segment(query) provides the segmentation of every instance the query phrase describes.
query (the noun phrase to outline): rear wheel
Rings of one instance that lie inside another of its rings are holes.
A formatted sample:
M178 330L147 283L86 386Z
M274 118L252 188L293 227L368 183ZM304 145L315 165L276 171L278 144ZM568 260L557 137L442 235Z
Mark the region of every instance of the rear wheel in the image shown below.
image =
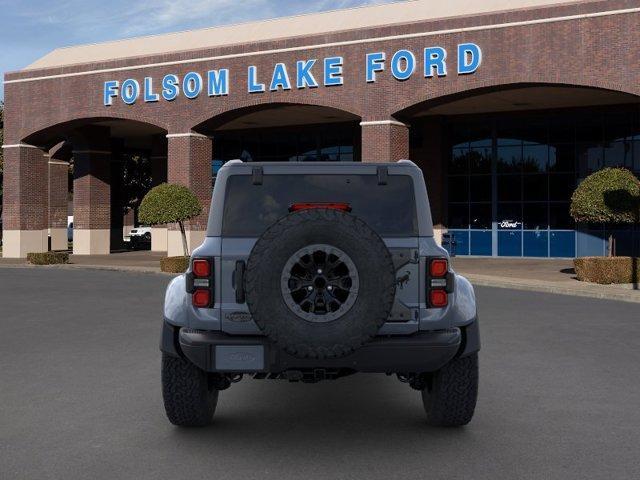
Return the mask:
M216 407L219 393L214 387L207 374L183 358L162 354L162 387L165 410L168 418L172 424L185 427L199 427L211 424Z
M468 424L472 419L475 409L477 397L479 376L478 371L478 357L477 353L469 356L455 359L427 379L426 385L422 392L422 397L428 424L435 426L462 426Z

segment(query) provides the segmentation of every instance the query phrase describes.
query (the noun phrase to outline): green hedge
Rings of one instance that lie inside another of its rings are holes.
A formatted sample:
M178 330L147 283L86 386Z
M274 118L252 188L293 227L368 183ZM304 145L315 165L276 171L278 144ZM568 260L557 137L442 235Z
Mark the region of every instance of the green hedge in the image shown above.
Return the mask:
M189 266L190 257L181 256L179 257L165 257L160 260L160 267L162 272L171 273L185 273Z
M582 257L573 260L578 280L587 282L591 282L601 284L620 284L640 282L640 258L624 257Z
M30 264L35 265L46 265L61 264L65 264L69 263L69 254L65 252L45 252L41 253L27 253L27 260Z

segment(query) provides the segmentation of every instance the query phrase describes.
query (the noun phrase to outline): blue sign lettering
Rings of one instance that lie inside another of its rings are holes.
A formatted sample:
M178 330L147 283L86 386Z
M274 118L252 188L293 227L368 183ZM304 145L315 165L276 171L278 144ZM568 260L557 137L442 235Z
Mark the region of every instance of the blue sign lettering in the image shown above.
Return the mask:
M311 70L316 63L315 59L304 61L298 61L296 64L297 81L296 84L298 89L309 88L317 88L318 84Z
M124 103L130 105L134 104L139 96L140 90L140 86L138 82L134 79L127 79L122 83L121 92L121 97Z
M144 102L155 102L159 101L159 94L153 92L153 81L152 77L146 77L144 80Z
M223 69L221 70L210 70L207 75L208 79L208 94L210 97L217 96L224 96L229 94L229 69Z
M324 86L330 86L343 85L344 80L342 76L343 70L343 57L329 57L324 60Z
M103 85L103 104L110 107L119 96L125 105L133 105L140 99L146 103L175 100L182 94L188 99L198 99L205 90L208 97L218 97L230 95L231 83L230 69L223 68L209 70L205 73L191 70L181 78L175 74L166 74L160 81L160 87L154 87L157 79L149 76L141 79L129 78L121 82L117 80L105 81ZM319 88L319 83L314 73L317 64L322 66L322 84L326 87L345 85L345 59L341 56L334 56L321 59L297 60L294 65L280 62L274 64L270 79L261 76L257 66L252 65L247 67L247 92L250 94L267 92L267 83L270 92L291 91L293 79L297 89ZM366 53L364 76L367 84L374 84L382 77L398 81L406 81L416 76L416 70L421 67L423 77L429 79L447 76L447 50L440 46L431 46L423 49L422 54L418 56L411 49L400 49L392 53L382 51ZM482 64L482 50L476 43L462 43L457 46L457 75L467 75L475 73ZM295 66L295 80L289 73L288 68ZM386 74L388 56L390 73Z
M265 84L257 82L257 67L253 66L248 66L248 93L258 93L265 92Z
M103 96L104 100L104 106L111 106L113 103L113 98L118 97L118 91L119 81L106 81L104 84L104 92Z
M409 79L415 71L416 65L416 60L414 54L407 50L401 50L396 52L392 58L391 67L392 75L398 80L403 81Z
M377 53L366 54L366 80L369 84L376 81L376 73L384 71L385 67L386 54L383 52L375 52Z
M270 86L270 91L277 91L280 87L284 90L291 90L291 86L286 66L284 63L277 63L274 69L272 80Z
M458 44L458 74L469 74L473 73L478 69L482 62L482 53L480 47L477 45L472 43Z
M189 99L193 99L197 98L200 94L202 90L202 79L201 75L195 72L189 72L184 76L182 88L185 96Z
M424 76L427 78L432 78L434 69L438 77L445 76L447 75L446 61L447 55L445 48L440 47L432 47L424 49Z
M163 89L162 92L162 96L166 101L172 101L176 99L179 93L179 89L178 84L179 81L177 75L169 74L164 77L162 81L162 85Z

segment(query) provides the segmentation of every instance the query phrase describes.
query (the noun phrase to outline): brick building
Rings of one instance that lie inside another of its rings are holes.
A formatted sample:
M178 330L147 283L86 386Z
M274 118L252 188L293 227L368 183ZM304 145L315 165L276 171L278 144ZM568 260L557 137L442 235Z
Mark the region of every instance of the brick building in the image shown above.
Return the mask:
M151 159L153 184L165 181L190 186L208 209L215 172L223 162L237 157L249 161L297 161L316 160L390 162L409 157L421 167L427 179L437 231L455 235L457 255L563 257L606 252L604 227L573 224L567 211L571 192L580 179L603 166L620 165L640 171L640 4L635 0L563 1L553 0L411 1L55 50L23 70L5 75L4 257L17 257L47 249L48 235L53 249L66 248L67 161L74 158L74 254L107 254L123 230L118 193L122 154L140 150ZM178 232L159 228L153 230L153 249L180 252ZM619 251L632 249L639 235L630 229L617 233ZM188 226L191 244L202 241L205 215Z

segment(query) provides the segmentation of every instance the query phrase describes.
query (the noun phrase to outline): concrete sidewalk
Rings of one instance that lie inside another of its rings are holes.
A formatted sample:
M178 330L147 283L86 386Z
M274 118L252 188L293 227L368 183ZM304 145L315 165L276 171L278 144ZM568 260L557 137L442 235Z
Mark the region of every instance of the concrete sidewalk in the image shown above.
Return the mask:
M58 265L46 266L45 268L87 268L107 270L144 272L151 273L161 273L159 266L160 259L166 256L164 253L159 253L147 251L123 251L121 252L115 252L110 255L91 255L87 256L79 255L70 255L70 263L65 265ZM25 259L10 259L0 258L0 267L16 267L43 268L29 265Z
M621 285L601 285L577 281L572 260L542 259L501 258L479 258L457 257L452 260L454 269L466 277L475 285L490 286L514 289L573 295L577 296L627 301L640 303L640 286L631 284Z
M636 302L640 303L640 289L633 285L599 285L576 281L572 260L503 258L479 258L457 257L452 260L454 269L465 276L475 285L488 286L598 298ZM0 259L0 267L55 268L66 268L73 269L82 268L153 273L160 273L159 261L165 254L146 251L127 251L101 256L82 256L70 255L71 264L46 267L35 267L27 265L26 260L20 259Z

